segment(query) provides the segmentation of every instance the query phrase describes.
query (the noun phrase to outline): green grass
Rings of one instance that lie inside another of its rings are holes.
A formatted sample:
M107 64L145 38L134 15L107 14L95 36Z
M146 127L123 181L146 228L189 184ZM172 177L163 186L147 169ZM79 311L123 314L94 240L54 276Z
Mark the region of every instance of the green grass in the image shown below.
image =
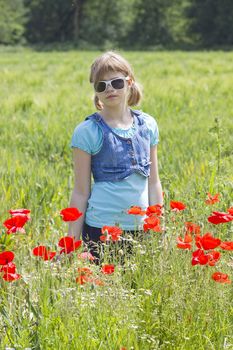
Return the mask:
M213 209L224 211L232 205L233 107L232 89L233 81L232 63L233 53L215 52L124 52L125 57L132 63L137 78L144 88L144 98L140 108L155 117L160 128L159 160L160 176L165 194L166 216L166 234L150 234L149 239L135 244L135 253L126 265L125 272L117 265L114 275L102 277L106 286L76 285L77 266L84 266L76 257L57 263L39 261L31 255L31 249L38 244L45 244L56 250L58 239L66 234L68 228L59 217L59 210L68 206L73 183L72 154L69 145L74 127L89 114L93 113L92 88L88 83L89 67L98 52L61 52L39 53L28 50L9 52L2 50L0 57L0 126L1 160L0 164L1 198L0 214L2 222L8 218L8 209L24 207L31 209L31 221L26 224L26 235L16 234L6 238L3 226L0 238L1 250L12 249L15 253L16 268L23 278L12 283L1 282L0 299L0 350L8 346L17 349L31 348L45 350L55 349L118 350L123 346L130 350L168 349L185 350L233 349L232 330L233 326L232 285L218 284L211 280L211 274L218 270L229 274L232 280L232 252L222 252L222 258L216 267L191 266L191 253L176 249L176 237L182 233L184 221L192 221L201 225L203 233L210 232L224 240L232 240L233 229L231 223L214 227L207 222L207 218ZM169 209L169 202L172 198L186 203L187 210L174 216ZM212 207L204 204L207 192L221 193L221 201ZM94 273L101 276L98 267L92 266Z

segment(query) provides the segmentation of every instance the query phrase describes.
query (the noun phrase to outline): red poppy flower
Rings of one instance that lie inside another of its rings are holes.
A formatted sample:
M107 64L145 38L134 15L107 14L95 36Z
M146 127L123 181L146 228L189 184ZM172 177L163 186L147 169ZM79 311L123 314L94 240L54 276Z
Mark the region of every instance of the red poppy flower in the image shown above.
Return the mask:
M144 216L146 213L146 211L143 211L141 207L137 206L131 206L131 208L127 210L127 213L133 215L139 215Z
M192 234L192 233L195 234L199 234L200 232L200 226L192 222L185 222L185 226L186 232L188 232Z
M43 245L35 247L32 251L33 255L41 257L43 260L48 261L46 260L51 260L55 257L56 253L57 252L52 252L48 250L46 246L41 246Z
M161 215L162 217L162 210L163 206L159 204L154 204L156 205L148 206L148 207L146 211L146 215L148 216L155 215L160 217Z
M91 253L87 252L83 252L79 254L78 253L78 258L82 260L88 260L92 261L96 259L95 258Z
M14 253L10 251L5 251L1 253L0 254L0 265L6 265L11 262L13 261L14 257Z
M78 218L82 216L82 212L80 212L77 208L71 207L72 208L68 208L62 209L60 212L61 217L62 215L62 220L65 221L74 221L78 219Z
M228 213L233 216L233 207L231 207L227 209Z
M157 216L153 215L150 215L150 216L144 219L144 223L143 228L144 232L147 232L149 230L153 230L155 232L162 232L162 230L160 226L160 220Z
M9 282L11 282L17 280L21 278L21 275L16 273L12 274L14 273L5 273L2 278L6 281Z
M60 252L60 254L63 253L68 254L76 250L81 247L82 243L82 240L77 240L76 242L74 237L66 236L67 237L62 237L59 241L58 245L63 248Z
M212 195L209 193L208 192L207 197L208 197L205 201L206 204L211 205L212 205L220 201L219 198L220 194L218 193L214 195Z
M82 268L78 268L78 275L76 279L76 283L80 284L81 285L82 285L88 282L92 282L92 280L93 280L91 276L93 273L89 268L85 267L80 267Z
M79 267L78 269L78 273L81 275L88 275L88 276L93 274L92 270L90 268L86 267Z
M203 248L205 250L213 249L217 247L221 244L221 240L217 238L214 238L211 233L207 233L202 236L196 236L196 246L199 248Z
M213 224L219 224L229 222L233 220L233 216L229 214L224 212L220 212L214 211L211 216L208 217L208 221Z
M113 274L115 270L115 266L112 264L105 264L107 265L103 265L101 269L101 272L104 274Z
M79 285L83 285L88 282L89 282L90 278L89 280L88 276L82 275L78 275L76 278L76 283L81 284Z
M233 250L233 241L224 241L226 242L221 242L220 247L221 249L226 250Z
M160 219L156 216L150 216L146 218L145 217L144 221L146 224L150 226L150 228L154 228L152 227L157 226L160 224Z
M29 219L29 215L31 211L28 209L20 208L22 209L13 209L9 210L9 213L13 216L20 215L24 215L28 216Z
M170 209L174 211L181 211L186 209L185 203L184 205L182 202L176 201L170 201Z
M16 265L14 263L10 262L8 264L4 265L0 268L0 272L10 273L14 274L16 271Z
M220 252L213 250L211 251L209 251L206 255L208 258L208 265L211 266L215 266L216 264L219 260L221 256Z
M189 234L185 234L185 236L183 240L181 236L180 235L177 239L177 248L182 249L191 249L192 236Z
M229 280L229 276L226 274L220 272L216 272L212 274L212 279L216 281L217 282L222 283L226 283L230 284L232 282Z
M16 215L4 221L3 225L8 229L7 232L7 234L14 233L18 231L24 232L23 227L25 224L29 219L27 215Z
M193 266L198 264L202 265L206 265L208 263L209 259L207 255L205 255L204 251L202 249L198 249L192 253L192 262L191 262Z
M85 285L83 284L89 283L99 286L103 286L104 284L104 283L101 279L95 278L91 276L83 275L78 275L76 279L76 283L80 284L81 285Z
M124 231L117 226L103 226L101 230L102 234L100 237L100 240L104 242L112 240L113 241L118 241L120 238L120 236L123 232Z

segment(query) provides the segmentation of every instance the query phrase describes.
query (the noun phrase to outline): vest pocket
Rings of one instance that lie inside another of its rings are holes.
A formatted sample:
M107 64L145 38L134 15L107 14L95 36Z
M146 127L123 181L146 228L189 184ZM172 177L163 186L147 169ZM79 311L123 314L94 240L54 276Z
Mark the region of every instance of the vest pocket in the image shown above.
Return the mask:
M121 173L125 171L126 171L126 167L103 167L102 170L104 173Z

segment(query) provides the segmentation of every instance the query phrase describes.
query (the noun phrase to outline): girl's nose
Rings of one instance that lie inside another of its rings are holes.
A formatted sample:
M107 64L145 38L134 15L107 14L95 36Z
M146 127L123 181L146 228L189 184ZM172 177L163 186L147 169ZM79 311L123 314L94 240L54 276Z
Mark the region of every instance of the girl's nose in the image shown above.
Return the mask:
M108 83L106 87L106 91L108 91L111 90L109 91L114 90L111 84L112 83Z

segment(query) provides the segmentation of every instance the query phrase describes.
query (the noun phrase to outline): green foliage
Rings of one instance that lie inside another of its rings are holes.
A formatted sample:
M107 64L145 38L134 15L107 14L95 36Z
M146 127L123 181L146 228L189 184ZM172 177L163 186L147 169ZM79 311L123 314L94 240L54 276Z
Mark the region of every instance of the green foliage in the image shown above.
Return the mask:
M211 47L224 45L228 46L233 45L233 4L231 0L225 0L221 1L215 0L204 0L206 1L198 0L192 0L189 7L187 11L187 15L191 20L191 24L189 29L189 33L195 37L196 43L204 47Z
M64 0L25 0L25 4L27 7L29 12L28 21L26 27L26 31L25 35L28 41L32 43L49 43L58 41L62 42L73 39L72 33L73 27L73 19L74 7L72 6L73 2L72 0L62 1Z
M23 0L0 0L0 9L1 7L0 16L0 44L14 44L22 42L23 36L25 31L24 27L26 19L26 9L24 6Z
M115 1L101 0L103 1L95 0L90 0L85 3L83 10L84 15L81 24L80 39L93 45L97 45L99 47L108 47L108 45L113 46L120 46L127 36L130 28L134 20L135 15L134 8L136 0L131 0L129 1L125 0Z
M13 44L26 41L31 44L47 44L62 43L65 49L72 45L84 49L103 49L120 47L125 48L172 48L177 47L181 48L208 47L230 47L233 43L233 4L231 0L203 0L121 0L115 1L101 0L15 0L0 0L1 9L0 18L0 43L7 44Z
M159 45L168 44L171 40L171 36L168 30L168 25L166 21L166 13L173 2L170 0L145 0L143 1L137 1L135 8L136 13L134 22L129 35L129 39L132 45L138 46Z

